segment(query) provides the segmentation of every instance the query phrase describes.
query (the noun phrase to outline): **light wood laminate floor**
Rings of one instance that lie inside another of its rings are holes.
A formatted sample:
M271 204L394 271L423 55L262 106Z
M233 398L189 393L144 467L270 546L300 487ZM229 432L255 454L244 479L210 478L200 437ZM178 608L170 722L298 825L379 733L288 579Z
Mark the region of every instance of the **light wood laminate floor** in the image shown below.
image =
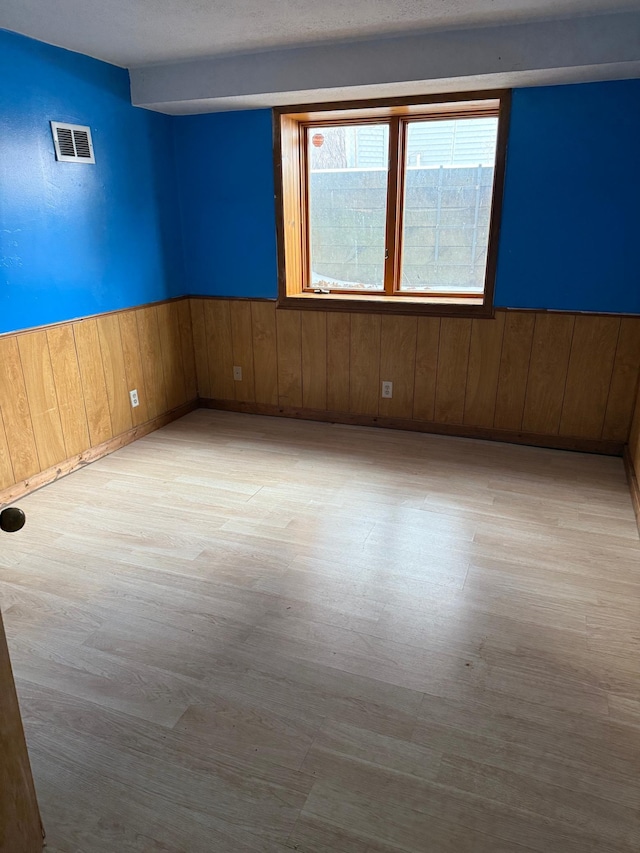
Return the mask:
M25 530L0 541L0 594L50 853L152 851L192 853L526 853L637 853L640 846L640 547L621 460L417 434L255 417L201 410L21 501L29 519Z

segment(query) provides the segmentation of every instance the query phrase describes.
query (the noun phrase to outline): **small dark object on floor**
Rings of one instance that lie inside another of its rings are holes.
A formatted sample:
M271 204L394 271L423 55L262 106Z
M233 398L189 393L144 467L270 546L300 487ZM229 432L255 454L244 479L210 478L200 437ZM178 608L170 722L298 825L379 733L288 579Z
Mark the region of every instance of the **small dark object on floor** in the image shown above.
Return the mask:
M16 507L11 507L4 510L0 514L0 529L5 532L17 532L24 526L26 519L24 512L20 509Z

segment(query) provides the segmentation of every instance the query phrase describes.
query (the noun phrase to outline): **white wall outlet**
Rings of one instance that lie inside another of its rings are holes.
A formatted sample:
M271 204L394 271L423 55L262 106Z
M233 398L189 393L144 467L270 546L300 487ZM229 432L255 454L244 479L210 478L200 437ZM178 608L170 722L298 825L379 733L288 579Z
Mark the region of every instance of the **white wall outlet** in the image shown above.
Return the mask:
M393 394L393 381L382 381L382 398L392 398Z
M135 408L139 406L139 401L137 389L134 389L129 392L130 396L131 406Z
M242 381L242 367L240 366L234 366L233 369L233 377L234 381Z

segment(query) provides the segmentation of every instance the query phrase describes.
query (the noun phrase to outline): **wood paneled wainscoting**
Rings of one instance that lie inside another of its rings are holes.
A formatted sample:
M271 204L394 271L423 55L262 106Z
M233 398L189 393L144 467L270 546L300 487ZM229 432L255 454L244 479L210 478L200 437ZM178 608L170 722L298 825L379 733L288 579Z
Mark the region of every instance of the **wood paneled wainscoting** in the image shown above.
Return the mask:
M191 299L191 305L199 394L213 408L409 429L621 455L629 436L640 366L640 318L544 312L497 311L494 319L437 318L312 311L279 310L268 300ZM381 398L381 381L393 381L393 399ZM233 381L233 366L242 367L242 381Z
M0 506L177 418L197 405L197 389L189 301L181 299L0 336ZM137 388L140 404L132 409L129 396L129 390Z
M420 317L314 311L276 310L274 301L191 297L0 336L0 506L147 433L200 404L222 409L459 435L621 455L629 439L640 369L640 318L539 312L498 311L494 320ZM640 471L640 413L628 455L628 471ZM381 381L393 381L393 398L381 398ZM138 389L140 407L131 408L128 391ZM242 380L233 379L233 366L242 367Z

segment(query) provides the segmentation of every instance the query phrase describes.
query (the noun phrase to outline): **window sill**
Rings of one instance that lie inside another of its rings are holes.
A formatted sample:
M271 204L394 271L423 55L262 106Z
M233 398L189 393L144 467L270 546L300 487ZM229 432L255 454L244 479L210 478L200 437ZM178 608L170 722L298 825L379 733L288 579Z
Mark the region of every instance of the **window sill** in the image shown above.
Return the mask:
M493 306L480 297L448 298L424 296L415 297L409 296L364 296L360 294L318 294L306 292L278 297L277 307L281 309L312 310L373 313L386 314L448 316L486 318L491 318L494 314Z

